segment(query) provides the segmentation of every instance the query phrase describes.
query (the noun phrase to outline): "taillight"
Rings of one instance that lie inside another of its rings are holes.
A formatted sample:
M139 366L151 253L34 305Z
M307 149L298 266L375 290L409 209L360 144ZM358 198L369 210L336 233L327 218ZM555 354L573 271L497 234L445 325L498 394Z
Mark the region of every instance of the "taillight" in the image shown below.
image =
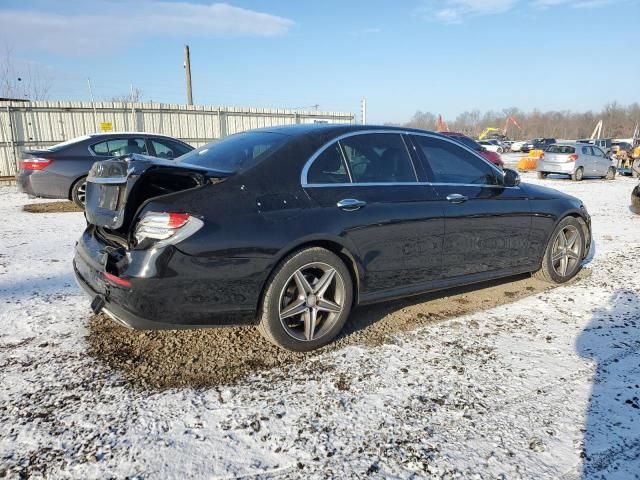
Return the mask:
M578 155L576 154L572 154L568 156L568 160L566 161L570 162L573 161L577 161L578 157Z
M188 213L162 212L147 212L140 220L136 227L134 235L138 245L148 240L156 240L155 246L160 246L168 244L175 244L187 238L199 230L203 225L203 221Z
M113 283L120 286L128 288L132 286L131 282L129 280L117 276L107 272L102 272L103 276L108 280Z
M54 160L43 158L39 158L35 157L31 158L25 159L20 162L20 168L23 170L28 170L37 171L42 170L48 167Z

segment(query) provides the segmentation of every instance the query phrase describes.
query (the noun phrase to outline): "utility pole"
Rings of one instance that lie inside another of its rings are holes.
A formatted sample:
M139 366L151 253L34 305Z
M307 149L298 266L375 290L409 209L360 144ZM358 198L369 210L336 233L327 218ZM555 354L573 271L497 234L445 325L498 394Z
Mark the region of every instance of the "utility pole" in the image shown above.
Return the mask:
M93 94L91 84L90 78L88 76L87 80L90 97L92 105L93 112L94 128L96 128L96 132L97 130L97 117L95 103Z
M184 65L186 77L187 99L187 105L193 105L192 86L191 72L190 59L190 53L189 46L185 44L185 54Z
M366 123L366 98L362 98L361 101L361 122L364 126Z

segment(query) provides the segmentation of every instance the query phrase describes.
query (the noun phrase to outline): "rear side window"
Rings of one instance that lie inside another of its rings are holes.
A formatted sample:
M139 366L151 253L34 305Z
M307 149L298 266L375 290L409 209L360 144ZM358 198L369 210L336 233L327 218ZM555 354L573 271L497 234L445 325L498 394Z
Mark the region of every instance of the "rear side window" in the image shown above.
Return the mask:
M344 163L338 142L337 142L324 150L315 160L308 171L307 182L311 184L344 183L349 183L349 178Z
M592 155L592 151L591 147L583 146L581 149L581 153L587 155Z
M111 139L95 144L90 147L94 154L101 156L115 156L129 154L148 154L147 150L145 140L141 138L129 138L119 139Z
M353 179L353 183L394 183L417 182L417 178L410 158L403 140L400 134L372 134L353 135L340 141Z
M498 184L495 170L485 161L463 148L453 143L437 138L421 136L413 136L414 140L425 156L427 163L427 170L431 172L432 182L438 183L493 185Z
M232 173L244 170L260 162L272 154L288 140L289 136L271 132L246 132L232 135L219 142L211 143L190 152L180 158L177 162L205 167L224 172Z
M545 150L549 153L567 154L571 154L575 153L575 149L573 146L559 145L551 145Z

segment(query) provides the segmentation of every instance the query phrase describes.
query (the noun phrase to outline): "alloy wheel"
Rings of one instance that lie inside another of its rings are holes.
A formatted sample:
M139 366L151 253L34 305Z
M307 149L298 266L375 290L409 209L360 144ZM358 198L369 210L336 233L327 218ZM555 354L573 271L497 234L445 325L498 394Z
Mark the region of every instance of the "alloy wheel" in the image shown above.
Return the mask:
M580 255L581 251L580 236L576 227L572 225L567 225L558 232L554 241L552 252L552 266L556 274L562 277L570 276L578 266L581 260Z
M82 181L82 182L78 187L76 193L77 199L83 204L81 205L85 205L86 197L86 181Z
M279 318L287 334L299 341L310 341L318 339L329 332L338 319L342 311L346 294L344 282L339 272L328 264L317 262L312 262L296 270L286 282L279 298Z

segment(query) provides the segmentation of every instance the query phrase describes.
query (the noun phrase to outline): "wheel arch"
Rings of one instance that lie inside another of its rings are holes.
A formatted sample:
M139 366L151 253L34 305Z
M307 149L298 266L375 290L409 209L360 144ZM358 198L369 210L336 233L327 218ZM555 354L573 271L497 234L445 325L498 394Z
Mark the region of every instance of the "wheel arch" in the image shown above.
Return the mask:
M578 209L572 209L559 216L554 225L551 235L552 235L555 230L560 222L566 218L571 217L577 219L582 229L586 244L584 249L583 258L586 258L590 250L592 241L592 237L590 227L590 222L585 216L584 212ZM547 241L551 241L551 236Z
M261 288L258 305L258 312L262 307L265 294L275 271L284 259L294 252L308 248L317 247L325 248L338 256L343 261L351 276L353 288L353 306L358 305L361 280L363 273L363 267L353 252L355 249L349 245L340 237L335 238L327 237L310 237L302 239L294 244L286 246L277 253L264 282Z
M82 180L87 178L88 174L83 174L73 180L70 185L68 191L67 199L69 200L73 200L73 196L72 193L74 188L76 184Z

